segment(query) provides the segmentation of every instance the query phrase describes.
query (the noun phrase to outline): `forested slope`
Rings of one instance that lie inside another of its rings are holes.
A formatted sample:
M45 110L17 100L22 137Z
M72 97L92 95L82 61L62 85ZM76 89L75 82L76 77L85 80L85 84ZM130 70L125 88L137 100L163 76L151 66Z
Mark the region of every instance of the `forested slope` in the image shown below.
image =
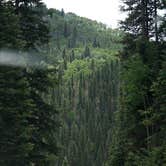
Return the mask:
M166 166L166 117L165 106L166 82L165 57L166 53L165 36L165 15L159 16L158 11L165 9L165 1L151 0L134 1L130 0L122 0L124 6L120 9L128 14L126 20L121 22L121 29L112 29L101 23L77 15L73 13L67 13L63 10L49 9L39 0L0 0L0 7L0 120L0 166L145 166Z
M58 68L58 86L53 90L54 102L60 111L61 125L58 138L61 151L56 162L56 165L78 165L82 166L89 165L100 166L105 164L108 159L108 155L109 149L112 139L113 114L118 108L119 92L120 94L119 78L120 66L118 53L122 48L122 44L120 43L123 33L118 30L113 30L108 28L104 25L88 19L77 16L75 14L69 13L65 14L62 9L61 12L51 9L50 9L48 14L52 13L50 19L52 33L51 46L52 52L57 58L59 63ZM52 47L53 44L56 47Z
M1 146L0 151L0 163L2 166L13 165L44 165L64 165L101 165L105 163L108 158L108 150L111 143L111 129L113 121L113 114L118 108L119 88L119 73L120 67L118 53L122 48L121 40L123 35L122 31L109 29L104 24L81 17L71 13L67 13L53 9L47 9L41 2L37 1L1 1L0 6L1 8L0 13L1 17L0 32L1 62L0 66L1 70L1 98L0 127L1 131L0 142Z

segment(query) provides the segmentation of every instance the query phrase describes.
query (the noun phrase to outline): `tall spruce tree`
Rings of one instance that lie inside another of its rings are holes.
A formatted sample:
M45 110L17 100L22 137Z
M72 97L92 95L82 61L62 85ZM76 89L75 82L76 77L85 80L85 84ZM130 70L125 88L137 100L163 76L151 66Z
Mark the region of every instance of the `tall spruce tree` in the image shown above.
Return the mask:
M149 160L151 165L160 165L164 164L163 157L160 160L161 162L156 163L157 151L160 151L162 157L165 152L161 152L161 148L166 144L160 141L164 139L165 132L161 137L162 125L162 120L163 120L160 116L162 111L159 108L163 105L158 103L158 99L155 97L155 93L152 90L157 78L159 77L160 69L164 70L161 64L161 58L164 62L163 54L165 42L160 42L159 31L160 24L158 22L158 11L163 5L163 1L148 0L134 1L127 0L123 1L124 5L123 11L127 11L128 13L126 20L122 22L122 27L126 32L126 36L124 37L125 45L123 53L126 58L122 60L122 64L121 103L121 109L117 113L118 117L122 117L119 121L115 121L116 130L120 130L118 135L121 136L120 142L123 146L123 155L120 159L124 165L149 165ZM114 149L110 152L110 166L115 160L119 166L117 159L119 152L117 149L120 144L115 145L110 147ZM149 155L146 159L145 153ZM121 124L125 126L123 130ZM150 38L154 41L149 40Z
M46 7L44 5L41 0L32 0L28 1L24 0L14 0L15 12L20 17L19 19L19 23L21 28L22 34L22 40L24 40L26 42L25 49L36 49L36 46L44 45L46 43L47 45L49 38L49 32L48 25L44 18L45 16Z
M127 12L128 15L125 21L121 21L122 29L123 29L127 32L132 33L132 34L137 36L141 36L146 39L148 39L154 37L157 42L158 40L158 29L159 23L158 14L158 10L164 5L164 1L154 0L144 0L138 1L126 0L122 0L123 4L125 4L121 7L121 11L126 12Z
M57 125L56 111L52 105L48 104L48 100L46 100L48 92L48 89L52 87L51 80L51 75L49 70L47 70L47 66L40 66L39 68L15 66L15 67L0 64L0 77L1 83L0 89L1 93L0 104L0 113L1 133L0 141L1 145L0 154L1 152L0 164L5 166L12 165L50 165L55 159L56 151L57 151L55 138ZM47 44L49 33L47 25L44 19L45 16L43 12L45 9L40 1L21 1L18 0L14 1L1 1L0 8L1 8L0 13L0 30L1 28L0 37L0 49L15 49L16 54L20 54L21 51L27 52L32 49L31 54L35 54L39 61L42 60L44 55L37 49L43 44Z
M31 115L31 112L34 108L34 103L30 96L30 92L28 88L28 82L24 74L24 70L18 66L11 66L7 64L0 64L0 90L1 94L0 99L0 130L1 134L0 139L0 165L4 166L17 165L29 165L31 160L28 160L29 155L32 151L33 147L33 143L30 140L32 136L33 126L29 125L28 120ZM1 1L0 8L0 50L3 51L0 56L8 56L7 52L5 53L4 49L19 49L23 46L22 42L19 37L20 37L21 33L19 25L19 21L18 17L14 14L14 10L13 5L9 2Z

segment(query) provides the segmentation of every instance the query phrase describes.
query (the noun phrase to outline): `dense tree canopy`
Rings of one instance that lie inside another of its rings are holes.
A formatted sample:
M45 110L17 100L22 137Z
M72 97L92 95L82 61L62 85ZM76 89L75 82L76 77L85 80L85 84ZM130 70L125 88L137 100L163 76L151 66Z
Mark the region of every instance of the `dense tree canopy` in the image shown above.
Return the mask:
M48 9L41 0L0 0L0 7L0 127L0 165L5 166L144 166L164 166L166 162L166 114L165 110L166 106L165 96L166 90L165 33L165 15L159 15L161 10L165 10L165 0L122 0L123 4L121 10L127 13L127 18L121 22L121 29L112 29L101 23L77 15L73 13L67 13L63 10Z

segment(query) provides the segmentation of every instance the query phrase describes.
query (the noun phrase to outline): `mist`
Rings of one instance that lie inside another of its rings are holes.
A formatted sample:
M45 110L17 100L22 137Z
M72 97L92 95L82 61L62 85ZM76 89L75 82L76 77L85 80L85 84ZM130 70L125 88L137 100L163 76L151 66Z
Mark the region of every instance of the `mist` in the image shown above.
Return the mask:
M43 57L40 56L35 54L36 53L26 53L14 51L9 50L11 51L2 50L1 52L0 50L0 65L6 66L21 67L25 68L26 67L39 68L43 68L46 64L46 62L45 62Z

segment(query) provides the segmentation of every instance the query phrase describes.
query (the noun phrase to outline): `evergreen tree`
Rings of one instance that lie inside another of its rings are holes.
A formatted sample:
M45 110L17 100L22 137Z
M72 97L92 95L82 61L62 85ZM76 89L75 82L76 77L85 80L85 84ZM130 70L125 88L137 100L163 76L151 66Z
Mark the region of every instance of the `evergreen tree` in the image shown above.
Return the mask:
M34 127L34 129L33 134L31 140L33 142L34 146L33 150L30 155L30 159L34 164L39 165L48 165L54 161L56 156L57 148L56 136L58 124L57 113L53 105L48 104L44 98L47 98L48 90L48 89L53 87L52 82L48 75L50 71L45 69L41 70L35 69L36 70L26 73L29 84L29 87L31 96L30 96L33 101L35 105L35 109L32 113L32 117L29 119L30 123L29 125L35 126Z
M28 83L25 77L23 77L23 70L18 67L14 67L0 66L0 75L1 85L0 92L1 90L0 105L0 122L1 126L0 128L1 132L0 141L1 147L0 154L0 164L5 166L16 165L30 165L29 157L33 150L35 144L31 140L34 130L34 126L29 124L29 118L32 117L32 113L35 108L35 103L30 97L30 92L28 89Z
M159 34L159 25L157 21L158 13L158 9L163 5L163 1L149 1L144 0L140 1L123 1L126 7L122 9L129 12L128 16L124 22L122 22L122 26L128 34L124 37L125 47L123 53L126 57L122 59L122 75L121 92L122 96L121 101L121 108L118 113L120 117L124 117L119 122L115 122L116 125L125 124L122 137L125 142L121 141L123 145L123 152L124 154L122 159L123 165L163 165L164 163L162 156L163 154L161 151L161 156L160 162L157 163L155 159L158 155L156 150L162 150L160 149L165 143L161 141L164 140L164 131L162 136L159 134L162 129L162 119L160 116L162 104L158 103L158 99L157 99L153 90L154 85L162 67L160 59L166 61L162 58L164 49L163 49L162 45L166 45L160 41ZM110 149L110 163L112 163L113 159L119 157L115 150L115 156ZM155 42L148 39L152 37L155 37ZM149 156L146 158L144 158L146 152ZM113 152L115 149L113 147ZM149 163L150 159L152 161ZM118 126L116 129L118 130Z
M75 26L71 35L71 39L69 41L69 48L73 48L76 47L77 31L77 28Z
M22 45L24 44L21 40L20 38L21 32L19 24L19 20L17 16L14 13L14 9L11 3L10 2L6 3L4 2L6 1L1 1L0 8L0 41L0 48L11 48L15 49L19 46L17 45Z
M75 56L74 50L73 49L70 56L70 64L73 60L74 62Z
M28 82L24 74L24 69L18 66L13 67L7 64L6 65L0 64L0 90L1 94L0 101L0 126L1 124L0 130L1 134L0 139L1 148L0 149L0 164L5 166L12 165L30 165L29 155L32 151L34 145L31 141L32 134L33 130L33 126L30 126L28 120L31 116L32 110L34 110L34 103L30 96L30 92L28 88ZM19 39L20 33L20 28L18 23L19 19L17 17L14 13L14 9L11 3L7 2L1 1L2 3L0 7L0 20L1 18L0 25L0 49L19 49L23 46L23 42ZM7 52L1 52L0 57L4 54L8 57ZM16 54L19 54L17 50Z
M86 46L84 52L83 57L85 58L90 57L90 50L88 46Z
M0 104L0 118L1 128L0 126L1 134L0 141L1 145L0 154L1 152L0 164L5 166L12 165L50 165L55 159L57 148L55 139L57 122L55 109L52 105L48 104L46 99L43 96L47 97L48 89L52 87L50 76L50 71L46 68L44 69L30 68L18 66L13 67L8 65L4 65L0 64L0 75L1 85L0 89L1 93ZM18 0L14 3L10 2L3 2L0 6L0 17L3 22L3 27L1 23L0 26L1 30L0 34L2 38L0 38L0 47L6 49L17 49L16 54L19 55L20 51L25 50L27 51L36 48L37 44L39 46L48 42L48 30L41 12L42 7L40 1L20 1ZM41 57L38 50L38 55L39 59L43 59ZM36 54L35 50L32 54Z
M64 49L62 53L63 60L64 64L64 69L67 69L67 59L66 50Z
M122 1L124 4L121 9L123 12L127 12L128 14L128 18L127 16L126 20L121 22L122 26L122 27L126 32L133 33L133 34L138 36L140 35L146 39L148 39L151 37L155 37L157 42L158 40L158 9L162 6L162 2L158 0L146 0L136 1L126 0L122 0Z
M65 13L63 7L61 10L61 16L64 17Z
M19 23L21 28L22 34L22 40L26 42L25 49L36 49L37 46L43 45L48 43L49 37L49 31L47 23L44 18L45 14L45 7L41 1L42 0L32 0L28 1L24 0L16 0L14 1L16 14L20 16Z
M92 45L94 48L99 47L100 47L100 45L96 38L95 38Z
M64 25L64 30L63 34L66 39L69 35L69 31L67 22L65 22Z

